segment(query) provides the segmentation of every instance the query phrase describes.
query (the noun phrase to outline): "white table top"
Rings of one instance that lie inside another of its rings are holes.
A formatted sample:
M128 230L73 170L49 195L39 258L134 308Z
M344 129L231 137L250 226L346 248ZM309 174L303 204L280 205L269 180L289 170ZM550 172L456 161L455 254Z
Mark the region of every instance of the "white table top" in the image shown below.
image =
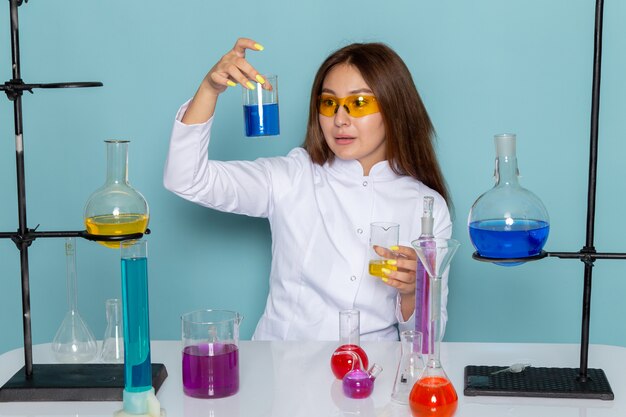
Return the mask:
M186 397L182 390L180 341L158 341L152 343L152 359L154 363L165 363L169 375L156 395L169 417L314 417L374 416L381 417L411 417L408 406L401 406L391 402L390 397L400 353L400 342L362 342L371 362L383 365L383 372L376 380L373 395L360 401L343 397L340 381L335 380L329 366L330 357L336 346L334 342L276 342L240 341L240 392L234 396L221 399L198 399ZM441 348L443 365L459 396L459 404L455 417L543 417L563 417L626 416L626 348L602 345L590 345L589 368L603 368L615 395L614 401L593 400L502 397L467 397L463 395L463 373L465 365L484 365L503 366L524 361L538 367L578 367L580 346L572 344L443 343ZM121 407L121 402L56 402L18 403L0 403L0 416L110 416ZM0 355L0 383L4 385L23 365L22 348ZM33 353L34 363L53 363L49 344L34 346Z

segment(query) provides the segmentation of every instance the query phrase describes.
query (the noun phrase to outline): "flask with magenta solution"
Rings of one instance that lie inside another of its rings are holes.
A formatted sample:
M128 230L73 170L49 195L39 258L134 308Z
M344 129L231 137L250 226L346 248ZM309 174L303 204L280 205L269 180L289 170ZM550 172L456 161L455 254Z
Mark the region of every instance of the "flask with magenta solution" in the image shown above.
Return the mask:
M468 221L470 238L480 257L503 260L499 265L512 266L524 262L524 258L532 258L540 255L549 235L549 219L547 211L541 200L533 193L520 185L516 153L516 136L512 134L500 134L495 136L496 155L495 172L495 186L477 199L471 209Z

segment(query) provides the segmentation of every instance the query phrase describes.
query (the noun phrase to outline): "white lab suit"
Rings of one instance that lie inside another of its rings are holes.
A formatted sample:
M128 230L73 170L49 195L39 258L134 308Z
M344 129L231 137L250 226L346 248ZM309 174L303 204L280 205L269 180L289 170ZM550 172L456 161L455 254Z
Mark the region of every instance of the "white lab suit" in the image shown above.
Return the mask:
M434 197L434 236L449 238L451 234L451 223L446 203L440 195L412 177L396 175L385 160L373 166L369 176L364 176L360 163L355 160L336 160L321 166L313 163L305 149L295 148L285 157L262 158L252 161L211 161L207 157L212 119L203 124L185 125L179 121L187 108L185 104L179 111L173 129L164 174L164 184L167 189L188 200L218 210L269 219L272 235L272 259L266 308L258 323L253 338L260 340L338 340L338 311L346 309L360 309L361 340L398 340L397 323L400 329L415 327L413 318L406 322L401 319L398 291L368 274L369 240L369 224L375 220L400 223L400 244L407 246L420 235L423 198L427 194ZM446 322L447 274L442 283L442 325Z

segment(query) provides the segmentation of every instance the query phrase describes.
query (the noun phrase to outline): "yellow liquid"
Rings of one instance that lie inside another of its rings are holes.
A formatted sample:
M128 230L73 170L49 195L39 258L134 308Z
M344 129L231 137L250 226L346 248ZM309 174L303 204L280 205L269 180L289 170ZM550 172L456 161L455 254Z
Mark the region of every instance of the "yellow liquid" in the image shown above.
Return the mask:
M113 215L104 215L87 218L85 221L87 232L94 235L121 235L137 233L144 233L147 227L149 217L145 214L131 214ZM120 241L112 242L97 241L99 243L110 248L118 249L120 246Z
M397 271L397 265L390 265L388 260L371 260L369 263L369 272L371 275L383 278L386 278L386 275L382 272L382 268L386 268L390 270Z

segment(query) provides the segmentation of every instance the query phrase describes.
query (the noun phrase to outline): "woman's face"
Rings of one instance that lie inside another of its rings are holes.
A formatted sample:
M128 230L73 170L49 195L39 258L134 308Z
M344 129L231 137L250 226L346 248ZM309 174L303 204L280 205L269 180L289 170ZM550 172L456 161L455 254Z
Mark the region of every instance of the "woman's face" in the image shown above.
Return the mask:
M364 175L368 175L372 166L377 163L386 159L385 146L385 130L382 116L380 112L373 113L362 117L352 117L343 106L339 106L337 112L332 116L318 115L322 131L326 142L336 157L345 160L358 160L363 168ZM322 95L330 95L341 98L353 95L374 95L357 69L351 65L341 64L331 69L328 73L322 85Z

